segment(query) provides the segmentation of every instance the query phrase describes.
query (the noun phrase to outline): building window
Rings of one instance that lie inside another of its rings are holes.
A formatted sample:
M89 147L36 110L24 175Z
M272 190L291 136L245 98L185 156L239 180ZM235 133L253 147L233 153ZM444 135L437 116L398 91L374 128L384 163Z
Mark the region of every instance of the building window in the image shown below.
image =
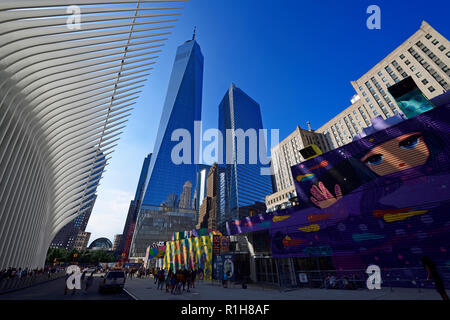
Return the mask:
M384 77L382 77L382 81L385 82L386 82L386 78Z
M439 41L435 39L435 40L432 41L433 46L434 45L436 45L440 42Z
M443 51L447 48L445 46L441 45L439 48L440 51Z
M411 71L415 71L417 69L413 66L411 66L410 69Z
M381 72L382 71L378 72L378 76L380 76L381 78L382 74Z
M376 117L378 114L378 113L375 109L373 112Z
M409 60L405 60L405 64L408 65L411 63Z
M406 58L405 57L404 54L401 54L400 57L402 59Z
M431 86L427 89L431 92L435 91L434 87L432 86Z
M430 39L433 37L429 34L428 33L425 37L427 38L425 39Z
M420 72L417 72L416 75L418 78L421 78L422 76Z
M446 54L447 57L450 57L450 52L449 50Z

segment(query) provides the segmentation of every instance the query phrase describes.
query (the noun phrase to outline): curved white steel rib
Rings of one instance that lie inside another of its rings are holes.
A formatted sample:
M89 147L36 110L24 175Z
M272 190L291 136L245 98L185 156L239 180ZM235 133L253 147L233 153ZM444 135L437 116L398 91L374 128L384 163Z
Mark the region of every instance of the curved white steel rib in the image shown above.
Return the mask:
M178 12L182 8L171 4L188 0L2 0L0 4L0 267L43 267L48 247L53 238L62 227L86 210L87 199L97 187L118 138L149 71L166 38ZM69 29L67 7L77 4L81 10L80 29Z

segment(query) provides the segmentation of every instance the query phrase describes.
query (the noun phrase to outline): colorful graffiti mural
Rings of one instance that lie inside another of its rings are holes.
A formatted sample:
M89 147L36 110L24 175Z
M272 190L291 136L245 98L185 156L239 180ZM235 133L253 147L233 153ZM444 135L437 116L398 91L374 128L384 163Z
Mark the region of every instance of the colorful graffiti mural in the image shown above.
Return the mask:
M165 252L166 248L165 245L162 245L154 247L150 246L147 248L146 255L147 260L155 259L156 258L160 258L164 257Z
M335 257L334 262L336 269L363 268L370 264L376 264L383 268L420 266L421 256L430 256L438 265L448 265L450 260L450 107L446 105L432 110L295 166L291 167L300 206L276 212L270 226L273 257L308 257L322 255Z
M184 268L188 269L193 268L202 269L204 273L204 280L212 280L212 254L213 232L212 232L207 235L196 237L191 237L183 239L170 241L166 242L166 252L165 250L163 269L171 269L174 271Z
M235 220L226 222L226 234L229 235L239 234L243 233L256 231L263 230L270 228L273 219L276 219L273 221L277 221L284 218L282 217L275 216L271 214L259 214L254 216L249 217L245 217L239 220Z

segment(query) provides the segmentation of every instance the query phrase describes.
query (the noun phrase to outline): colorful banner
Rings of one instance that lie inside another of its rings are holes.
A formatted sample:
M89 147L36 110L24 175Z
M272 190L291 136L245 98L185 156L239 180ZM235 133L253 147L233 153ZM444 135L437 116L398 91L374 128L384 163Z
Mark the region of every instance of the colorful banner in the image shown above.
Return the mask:
M212 229L203 228L201 229L196 229L185 231L178 232L174 232L172 235L172 241L177 240L186 239L194 237L205 236L209 235L210 233L222 235L219 231Z
M213 235L213 255L219 255L220 253L220 241L221 243L220 235Z
M166 247L164 246L159 246L155 247L149 246L146 253L147 260L164 257Z
M332 256L336 269L354 269L365 268L371 264L392 268L421 267L420 261L423 256L429 256L438 265L450 265L450 106L441 106L337 149L292 167L292 171L300 207L278 211L276 221L274 216L270 229L273 257L293 257Z
M163 269L171 269L174 271L185 268L187 269L194 268L203 270L205 280L211 280L212 274L212 254L213 232L208 235L197 237L193 237L172 241L168 241L166 244L166 249L164 257L164 262Z
M227 236L221 236L220 239L220 252L223 253L228 253L230 249L230 238Z

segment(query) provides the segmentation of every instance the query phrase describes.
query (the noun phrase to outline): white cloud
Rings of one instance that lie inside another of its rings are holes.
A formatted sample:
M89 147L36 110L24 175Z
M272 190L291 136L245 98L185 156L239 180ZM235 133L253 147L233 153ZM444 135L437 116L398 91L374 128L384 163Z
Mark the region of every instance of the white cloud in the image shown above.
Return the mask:
M91 235L89 243L100 237L105 237L109 239L113 242L115 234L122 234L123 229L130 202L133 198L134 195L129 192L116 189L105 189L99 193L86 229L87 232L91 232Z

